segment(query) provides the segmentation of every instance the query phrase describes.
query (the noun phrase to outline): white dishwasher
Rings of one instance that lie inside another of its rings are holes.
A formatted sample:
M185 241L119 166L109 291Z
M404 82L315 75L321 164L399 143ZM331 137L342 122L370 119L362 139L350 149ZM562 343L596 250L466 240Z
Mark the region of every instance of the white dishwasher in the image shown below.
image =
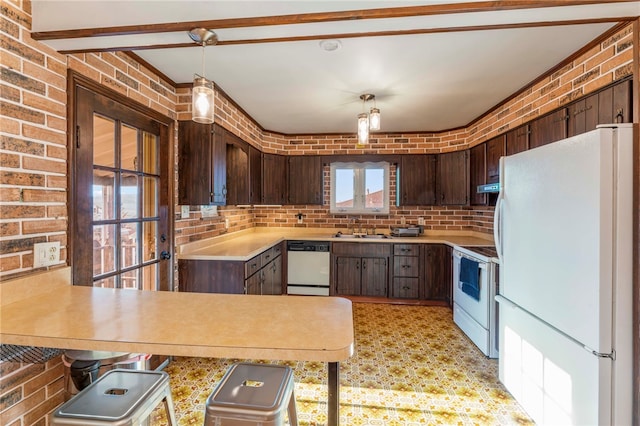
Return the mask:
M330 284L330 242L306 241L294 241L287 241L287 294L296 295L309 295L328 296Z

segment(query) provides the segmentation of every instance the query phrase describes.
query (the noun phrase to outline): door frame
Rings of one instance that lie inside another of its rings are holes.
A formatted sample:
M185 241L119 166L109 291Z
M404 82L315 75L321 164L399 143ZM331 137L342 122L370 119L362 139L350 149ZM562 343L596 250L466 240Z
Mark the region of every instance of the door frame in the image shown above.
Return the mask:
M166 209L160 208L159 216L166 216L167 230L167 245L172 256L167 279L168 288L161 288L157 290L173 291L174 287L175 256L174 237L175 185L175 120L97 82L73 70L69 70L67 76L67 117L68 151L67 174L68 196L67 206L68 216L68 226L67 257L69 264L74 257L75 217L70 211L76 204L76 192L74 171L75 167L76 155L75 147L78 143L76 131L77 121L75 112L77 88L81 87L92 92L110 99L117 103L149 117L161 125L161 133L167 133L168 146L160 148L160 174L166 173L167 179L167 186L166 191L160 191L159 200L160 205L167 205Z

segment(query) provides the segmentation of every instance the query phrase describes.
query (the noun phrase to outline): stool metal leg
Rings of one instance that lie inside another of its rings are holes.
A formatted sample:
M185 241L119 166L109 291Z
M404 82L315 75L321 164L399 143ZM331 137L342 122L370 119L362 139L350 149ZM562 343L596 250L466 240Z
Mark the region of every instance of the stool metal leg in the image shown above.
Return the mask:
M295 395L293 390L292 389L290 400L289 399L288 411L289 425L292 426L298 426L297 413L296 408Z
M165 397L163 398L163 402L169 423L169 426L177 426L177 424L172 398L171 391L168 385L165 393Z

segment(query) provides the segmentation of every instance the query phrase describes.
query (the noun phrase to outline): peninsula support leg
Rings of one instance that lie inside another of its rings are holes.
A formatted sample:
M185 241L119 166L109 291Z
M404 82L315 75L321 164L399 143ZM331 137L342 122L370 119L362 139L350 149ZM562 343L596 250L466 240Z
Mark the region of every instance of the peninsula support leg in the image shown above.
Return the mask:
M328 426L339 426L339 362L329 362L328 365Z

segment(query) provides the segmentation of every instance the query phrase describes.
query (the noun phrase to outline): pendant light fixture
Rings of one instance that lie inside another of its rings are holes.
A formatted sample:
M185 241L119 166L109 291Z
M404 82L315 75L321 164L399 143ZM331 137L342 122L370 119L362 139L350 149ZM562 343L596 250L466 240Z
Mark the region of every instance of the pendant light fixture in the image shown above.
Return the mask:
M375 103L375 95L371 94L363 94L359 96L363 103L363 110L366 110L366 102L373 100L375 105L370 109L369 114L363 112L358 115L358 140L357 147L363 147L368 144L370 131L376 131L380 130L380 112Z
M194 42L202 44L202 75L194 74L194 79L192 93L192 120L199 123L210 124L214 122L214 89L212 80L206 80L205 71L205 47L209 45L214 45L218 42L217 35L213 31L203 28L195 28L188 32L190 37Z

